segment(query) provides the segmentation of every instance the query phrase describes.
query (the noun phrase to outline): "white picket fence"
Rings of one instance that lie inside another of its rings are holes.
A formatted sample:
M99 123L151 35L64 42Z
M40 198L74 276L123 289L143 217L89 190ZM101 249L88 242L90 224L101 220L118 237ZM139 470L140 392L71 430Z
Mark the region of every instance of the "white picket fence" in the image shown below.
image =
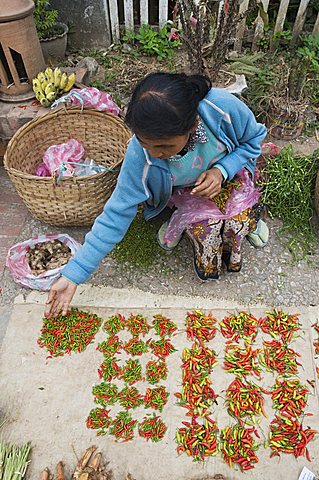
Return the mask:
M307 11L310 0L300 0L299 7L295 21L292 34L292 43L295 43L303 29ZM120 38L120 26L118 0L108 0L110 16L112 38L114 42ZM288 9L290 0L281 0L275 24L274 33L282 32ZM126 30L133 30L134 26L134 9L133 0L123 0L124 4L124 25ZM158 24L160 28L168 21L168 0L151 0L150 4L153 5L158 1ZM254 38L252 44L252 50L257 49L258 40L262 37L264 28L264 23L262 18L259 14L255 22L254 33ZM148 0L139 0L140 17L138 24L140 25L149 23L149 4ZM241 50L246 24L244 19L238 26L237 31L235 45L235 50L239 51ZM243 0L240 6L240 12L244 12L248 9L250 0ZM313 28L312 34L319 34L319 12ZM269 0L261 0L266 13L269 5ZM220 0L219 9L223 8L223 0Z

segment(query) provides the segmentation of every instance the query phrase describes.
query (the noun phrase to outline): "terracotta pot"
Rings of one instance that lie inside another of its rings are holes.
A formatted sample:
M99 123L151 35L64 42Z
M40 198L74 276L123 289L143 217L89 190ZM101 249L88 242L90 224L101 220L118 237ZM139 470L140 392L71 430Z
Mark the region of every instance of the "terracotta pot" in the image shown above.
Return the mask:
M286 140L294 139L301 135L304 128L304 123L302 114L300 112L296 111L289 112L282 108L272 108L269 112L267 117L266 124L269 130L269 134L275 138L280 139L288 139Z
M65 56L67 41L68 26L63 23L57 22L55 25L64 31L60 34L50 38L40 40L42 50L45 61L47 62L50 57L61 58Z

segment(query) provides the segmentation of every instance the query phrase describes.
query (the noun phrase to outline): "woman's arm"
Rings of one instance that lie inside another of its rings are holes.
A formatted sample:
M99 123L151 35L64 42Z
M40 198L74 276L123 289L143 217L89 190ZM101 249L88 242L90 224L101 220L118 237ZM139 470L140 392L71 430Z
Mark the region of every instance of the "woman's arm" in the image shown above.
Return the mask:
M257 122L253 113L246 104L233 95L226 91L221 89L212 89L205 99L216 105L218 110L214 109L209 103L204 100L201 102L199 110L203 119L208 126L221 141L225 143L230 152L217 162L227 174L227 179L231 180L238 171L245 167L253 173L255 165L255 159L261 154L261 144L266 135L267 131L265 126Z

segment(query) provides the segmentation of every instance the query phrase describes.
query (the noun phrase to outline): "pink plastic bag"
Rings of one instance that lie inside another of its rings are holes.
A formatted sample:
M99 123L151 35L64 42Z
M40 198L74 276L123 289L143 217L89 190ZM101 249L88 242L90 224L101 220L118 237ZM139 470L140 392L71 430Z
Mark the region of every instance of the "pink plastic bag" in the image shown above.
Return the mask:
M32 272L26 257L27 252L31 246L51 240L58 240L66 245L70 248L72 256L76 253L76 251L80 248L81 244L66 234L48 234L35 237L13 246L8 251L6 259L6 266L12 274L14 280L21 285L32 289L43 290L49 290L52 284L59 276L63 266L42 273L36 276Z
M71 176L73 172L73 166L68 164L68 162L79 162L83 157L85 153L84 149L82 145L78 140L74 139L70 139L65 143L61 144L53 145L48 148L44 154L43 158L43 162L51 174L57 171L62 164L64 167L63 172L63 176Z
M44 163L45 162L43 162L38 165L37 166L35 171L35 175L37 176L46 177L50 177L51 175L48 169Z
M70 99L72 103L77 106L84 106L89 108L93 108L99 111L105 111L115 115L119 115L120 109L113 100L110 95L94 87L87 87L82 89L72 89L70 93Z
M242 185L238 190L234 189L225 206L225 213L222 213L213 201L203 197L190 195L190 189L179 189L174 192L169 203L174 205L177 209L173 214L170 221L163 240L168 243L173 241L180 236L187 226L193 223L208 219L224 220L229 219L238 214L251 207L258 201L260 194L256 189L250 176L246 169L242 169L237 175L242 181Z

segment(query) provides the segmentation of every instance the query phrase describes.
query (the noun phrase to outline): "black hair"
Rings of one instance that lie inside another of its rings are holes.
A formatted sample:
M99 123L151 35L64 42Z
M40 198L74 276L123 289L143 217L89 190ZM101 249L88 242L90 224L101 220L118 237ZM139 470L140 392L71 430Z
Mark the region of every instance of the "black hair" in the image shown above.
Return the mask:
M207 77L200 75L192 75L157 72L148 75L141 81L136 86L128 106L125 122L132 131L138 136L145 138L154 139L186 134L191 130L195 123L198 114L197 110L199 102L206 96L211 87L211 82Z

